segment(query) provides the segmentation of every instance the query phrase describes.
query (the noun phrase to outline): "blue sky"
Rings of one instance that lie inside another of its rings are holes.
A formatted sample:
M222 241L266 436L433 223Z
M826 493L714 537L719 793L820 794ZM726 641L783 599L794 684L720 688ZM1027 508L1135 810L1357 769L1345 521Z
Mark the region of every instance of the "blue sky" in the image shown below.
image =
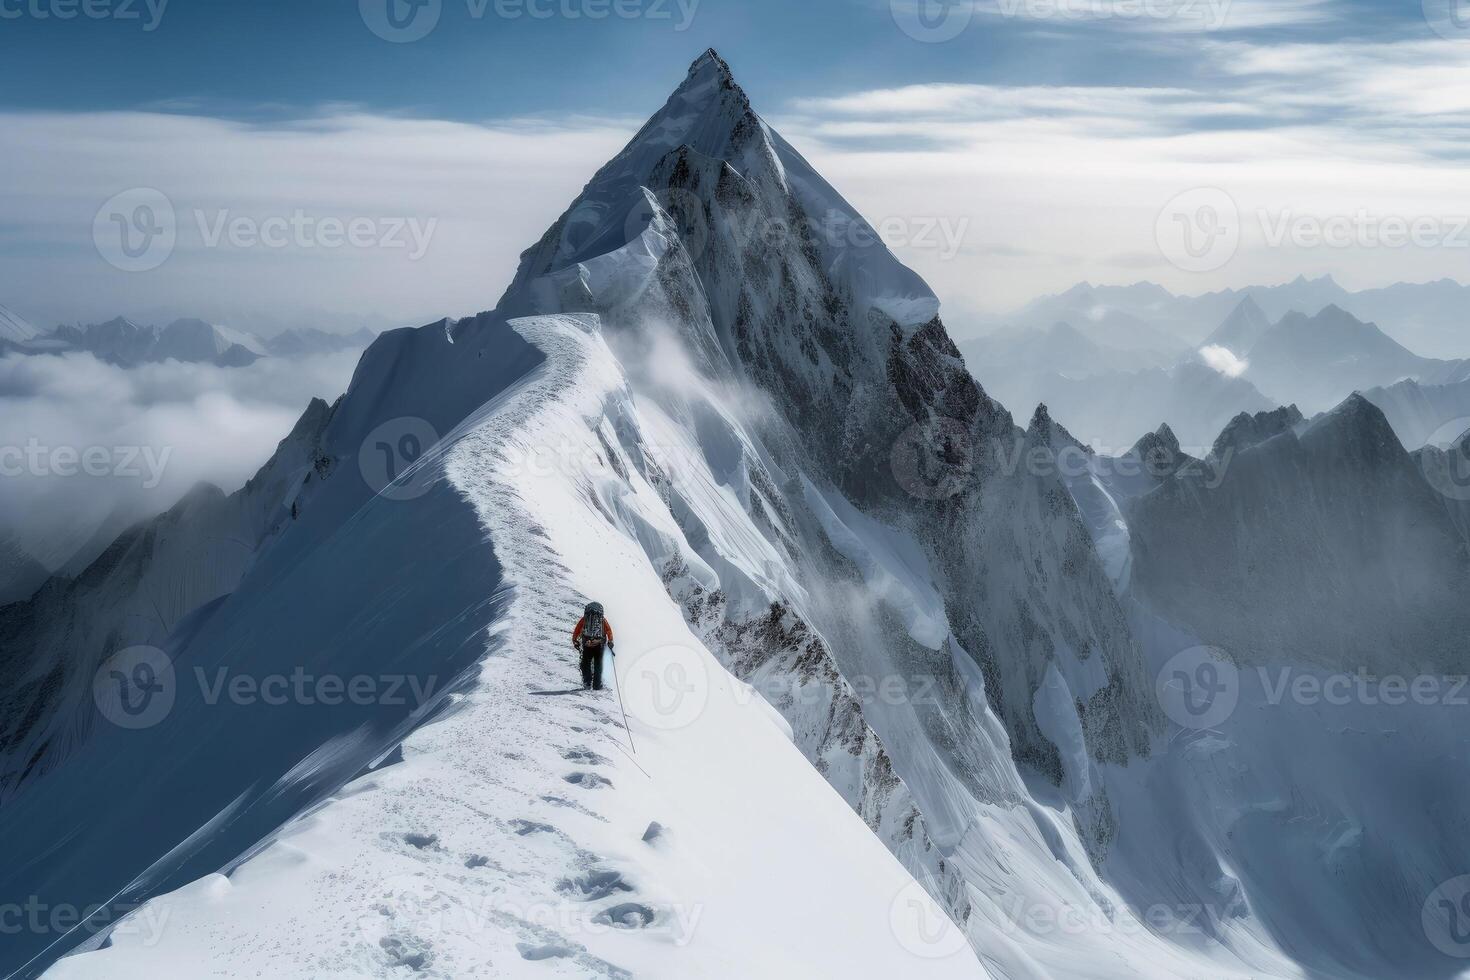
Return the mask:
M414 43L388 43L371 33L355 0L92 0L113 16L59 18L57 0L5 0L0 5L0 103L8 107L81 110L197 106L241 117L324 103L345 103L466 120L536 112L615 113L662 97L671 69L712 45L742 69L744 83L759 103L769 104L794 91L812 95L917 82L1149 85L1210 82L1208 69L1195 54L1201 33L1140 32L1129 27L1150 18L985 16L1004 7L1002 0L980 0L968 28L944 43L924 43L902 33L886 0L626 0L640 16L598 15L597 0L441 0L436 28ZM1280 41L1407 37L1430 35L1417 0L1333 0L1324 3L1287 0L1212 0L1223 4L1224 35ZM1184 16L1207 16L1211 0L1172 0ZM1082 11L1089 0L1073 0L1072 10Z
M1470 209L1470 179L1462 174L1470 120L1470 21L1450 17L1452 0L610 0L431 0L419 11L402 0L0 0L0 276L0 303L42 322L126 313L142 317L195 314L233 322L334 314L411 322L493 306L520 250L537 238L591 174L663 100L700 50L717 47L760 111L869 217L896 228L895 249L934 284L953 319L1004 309L1078 281L1154 280L1187 292L1331 272L1351 286L1467 275L1454 223ZM270 248L210 235L242 214L258 222L301 214L309 219L413 221L426 230L425 249ZM163 195L178 216L178 248L157 269L120 269L98 252L93 225L111 201L143 189ZM1224 262L1196 261L1162 238L1216 214L1221 200L1238 226ZM1438 230L1408 246L1384 246L1381 225L1432 220ZM1346 242L1324 248L1297 222L1354 224ZM378 37L391 1L408 31L432 29L405 44ZM949 232L938 248L914 230L939 224Z

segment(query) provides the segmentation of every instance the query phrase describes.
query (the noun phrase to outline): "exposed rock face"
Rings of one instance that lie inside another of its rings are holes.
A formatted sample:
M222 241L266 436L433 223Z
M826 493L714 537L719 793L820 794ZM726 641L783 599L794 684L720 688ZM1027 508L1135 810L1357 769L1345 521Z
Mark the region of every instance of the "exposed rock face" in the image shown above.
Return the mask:
M1444 499L1401 445L1381 411L1356 394L1334 410L1295 430L1291 410L1243 421L1221 436L1225 449L1241 448L1228 462L1221 458L1218 487L1208 490L1204 478L1168 480L1130 505L1135 590L1167 619L1194 628L1202 638L1251 660L1312 663L1350 669L1437 669L1463 663L1463 638L1470 627L1470 558Z
M1231 453L1238 453L1280 434L1302 422L1304 417L1294 404L1268 412L1261 412L1253 415L1245 413L1236 416L1222 431L1215 441L1210 455L1218 460L1227 458Z
M1470 546L1470 428L1444 448L1430 445L1413 452L1412 456L1432 487L1439 492L1452 520Z
M1370 389L1361 393L1382 410L1405 447L1412 451L1427 445L1436 445L1442 448L1455 439L1470 425L1470 380L1441 384L1425 384L1409 379L1389 386Z
M1117 760L1146 751L1155 718L1137 648L1070 496L1054 471L1035 474L1027 453L1047 449L1047 439L1022 432L973 379L937 315L937 300L920 278L897 262L870 227L753 110L723 61L711 52L692 65L687 81L629 145L593 178L581 196L523 260L498 313L596 311L632 345L653 319L666 315L703 369L723 364L775 405L780 423L756 423L759 441L789 478L799 470L830 484L861 510L909 534L921 545L939 582L953 638L982 667L988 699L1004 720L1017 758L1060 781L1062 761L1033 718L1033 701L1051 663L1100 661L1108 682L1078 702L1096 757ZM775 476L786 508L803 509ZM951 653L941 647L929 659L947 661Z

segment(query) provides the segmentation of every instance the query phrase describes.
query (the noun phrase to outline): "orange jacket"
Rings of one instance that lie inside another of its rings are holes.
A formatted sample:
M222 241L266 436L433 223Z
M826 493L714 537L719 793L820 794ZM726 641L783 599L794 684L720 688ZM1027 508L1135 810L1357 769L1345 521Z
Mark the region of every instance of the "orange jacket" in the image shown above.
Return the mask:
M572 645L580 650L582 635L586 621L585 614L577 623L572 636ZM603 627L605 644L610 646L614 643L612 626L605 616L603 622Z

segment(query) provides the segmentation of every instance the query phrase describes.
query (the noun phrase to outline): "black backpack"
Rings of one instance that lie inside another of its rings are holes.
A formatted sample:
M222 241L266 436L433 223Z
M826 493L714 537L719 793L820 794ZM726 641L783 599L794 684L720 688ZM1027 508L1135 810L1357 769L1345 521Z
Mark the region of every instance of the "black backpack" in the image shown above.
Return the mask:
M605 627L604 610L600 603L593 602L588 604L584 610L584 622L582 636L584 644L595 647L603 645L605 641Z

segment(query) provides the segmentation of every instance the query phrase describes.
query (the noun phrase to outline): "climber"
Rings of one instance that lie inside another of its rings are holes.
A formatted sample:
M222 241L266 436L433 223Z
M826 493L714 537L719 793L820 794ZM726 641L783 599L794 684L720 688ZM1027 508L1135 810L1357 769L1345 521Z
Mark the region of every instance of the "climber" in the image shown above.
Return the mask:
M583 616L577 623L572 636L572 646L581 653L581 671L584 689L602 690L602 655L605 647L615 657L613 632L600 603L592 602L585 607Z

